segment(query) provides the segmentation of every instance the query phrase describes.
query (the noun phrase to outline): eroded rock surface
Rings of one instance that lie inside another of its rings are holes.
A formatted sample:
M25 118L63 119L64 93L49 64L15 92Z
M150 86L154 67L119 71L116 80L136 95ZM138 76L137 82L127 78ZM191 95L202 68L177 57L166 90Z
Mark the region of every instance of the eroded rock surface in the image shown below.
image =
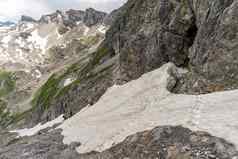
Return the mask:
M237 16L238 6L238 1L229 0L223 1L215 0L213 1L193 1L192 5L193 7L194 13L196 16L196 24L198 31L194 43L189 52L190 66L191 73L185 76L184 85L180 89L191 93L195 92L202 93L207 93L216 91L220 91L232 89L236 89L238 85L237 84L238 73L237 70L238 66L237 55L237 44L238 40L237 35L237 24L238 20Z
M122 142L103 152L92 152L85 154L79 154L75 151L75 147L80 145L80 143L74 143L70 145L65 145L61 142L63 137L60 134L60 130L54 130L50 132L46 130L39 132L38 134L31 137L25 137L17 139L11 139L4 145L0 147L0 159L76 159L123 159L127 158L134 159L150 159L154 158L167 159L211 159L215 158L224 159L233 159L237 156L237 152L232 144L229 143L222 139L214 137L204 132L194 132L180 126L163 126L155 128L155 129L137 133L128 137ZM1 142L7 135L7 134L0 134L1 138Z

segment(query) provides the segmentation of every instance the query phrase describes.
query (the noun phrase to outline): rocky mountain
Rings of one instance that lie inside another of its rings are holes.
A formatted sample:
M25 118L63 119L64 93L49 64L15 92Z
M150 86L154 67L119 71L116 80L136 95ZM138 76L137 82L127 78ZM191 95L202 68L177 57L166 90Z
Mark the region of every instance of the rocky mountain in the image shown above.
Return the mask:
M0 132L0 159L46 159L50 158L111 159L140 159L144 158L179 159L234 159L238 158L237 118L238 114L237 69L237 39L238 5L237 1L231 0L222 1L218 0L129 0L122 7L108 14L90 8L85 11L71 10L64 12L60 11L42 16L39 21L23 15L17 26L0 32L0 65L2 69L0 73L0 124L3 129Z
M4 108L7 106L9 112L16 114L24 112L31 108L31 101L36 91L54 72L60 72L64 70L64 67L71 65L81 59L83 61L87 61L87 57L91 54L103 39L107 26L99 19L95 19L96 21L89 28L82 19L75 19L75 17L87 12L89 11L74 11L70 10L65 12L56 11L50 15L42 16L41 20L35 20L28 16L22 16L21 19L16 26L2 29L0 36L0 66L1 70L0 75L1 86L0 93L1 100ZM99 14L99 17L105 13L93 10L94 14ZM4 120L0 121L8 125L10 118L6 121ZM42 19L47 19L48 16L48 21L43 22ZM70 26L67 24L74 24ZM86 21L87 18L83 17ZM88 19L92 17L88 16ZM75 77L69 77L73 79Z
M25 22L33 22L33 23L38 21L36 20L31 17L26 15L22 15L20 21Z

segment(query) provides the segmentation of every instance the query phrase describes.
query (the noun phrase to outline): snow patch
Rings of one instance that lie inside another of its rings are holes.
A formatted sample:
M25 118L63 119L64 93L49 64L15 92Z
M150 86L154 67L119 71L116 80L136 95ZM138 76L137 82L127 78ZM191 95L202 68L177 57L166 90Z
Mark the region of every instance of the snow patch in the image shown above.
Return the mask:
M75 81L75 79L69 78L67 78L64 82L64 87L68 86L69 85L73 82Z
M28 39L27 38L28 42L34 43L36 46L37 47L42 50L42 54L44 55L45 53L48 40L48 38L46 37L41 37L38 32L38 30L34 30L31 34L31 35Z
M8 35L4 37L3 36L2 43L7 44L11 41L12 37L9 35Z
M64 36L60 34L57 28L56 30L57 40L58 40L60 39Z
M35 76L38 80L39 79L42 77L42 74L39 70L35 70Z
M27 129L26 127L26 129L22 129L11 131L9 132L14 133L18 133L18 137L31 136L35 135L37 133L41 130L45 129L49 127L53 127L54 125L62 123L64 120L63 115L62 115L57 118L53 120L42 125L41 123L32 128Z
M193 130L197 130L206 131L216 136L221 137L233 143L238 147L238 131L237 127L238 123L238 90L202 95L179 95L171 93L166 89L170 75L167 70L176 68L173 64L169 63L154 71L146 74L137 80L132 81L122 86L114 86L108 89L107 91L95 105L86 108L67 120L57 128L63 128L62 134L64 137L63 143L68 144L75 142L80 142L82 145L76 149L80 153L84 153L92 151L102 151L122 141L128 136L138 132L153 128L162 125L182 125Z
M25 59L23 55L23 53L22 49L17 48L16 51L18 54L16 54L16 59L19 59L24 61Z
M26 28L28 30L34 28L35 25L32 23L27 23Z
M76 25L79 25L83 23L82 21L78 21L77 20Z
M107 27L103 25L101 25L98 29L98 31L104 34L106 33L107 29Z
M90 31L90 28L86 26L85 25L85 29L83 35L83 36L87 36L89 31Z
M25 46L25 41L21 38L20 37L16 39L16 43L22 48L26 47Z

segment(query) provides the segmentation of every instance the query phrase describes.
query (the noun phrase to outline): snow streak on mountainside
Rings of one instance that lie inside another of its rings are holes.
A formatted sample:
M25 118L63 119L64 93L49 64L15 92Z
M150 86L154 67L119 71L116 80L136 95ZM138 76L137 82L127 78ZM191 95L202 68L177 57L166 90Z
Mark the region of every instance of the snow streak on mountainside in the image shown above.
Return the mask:
M137 80L132 81L124 85L111 87L95 105L87 107L66 121L57 128L63 129L64 141L65 144L69 144L73 142L80 142L81 146L77 149L79 153L84 153L94 151L103 151L124 140L129 135L142 131L151 129L159 125L181 125L196 130L206 131L216 136L224 138L238 146L237 128L238 120L237 121L238 113L237 102L238 91L231 91L201 95L178 95L170 93L166 88L174 84L174 80L170 73L175 71L180 72L184 70L177 69L173 64L169 63L161 67L161 68L146 74ZM36 128L33 128L22 134L22 130L15 131L24 136Z

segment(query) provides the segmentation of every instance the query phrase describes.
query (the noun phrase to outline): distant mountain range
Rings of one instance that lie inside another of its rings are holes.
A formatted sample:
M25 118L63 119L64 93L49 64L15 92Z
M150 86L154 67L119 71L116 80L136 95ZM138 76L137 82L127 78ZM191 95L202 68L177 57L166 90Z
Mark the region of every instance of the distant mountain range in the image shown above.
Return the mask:
M3 22L5 21L0 21L0 27L4 27L16 25L15 23L10 21L7 21Z

